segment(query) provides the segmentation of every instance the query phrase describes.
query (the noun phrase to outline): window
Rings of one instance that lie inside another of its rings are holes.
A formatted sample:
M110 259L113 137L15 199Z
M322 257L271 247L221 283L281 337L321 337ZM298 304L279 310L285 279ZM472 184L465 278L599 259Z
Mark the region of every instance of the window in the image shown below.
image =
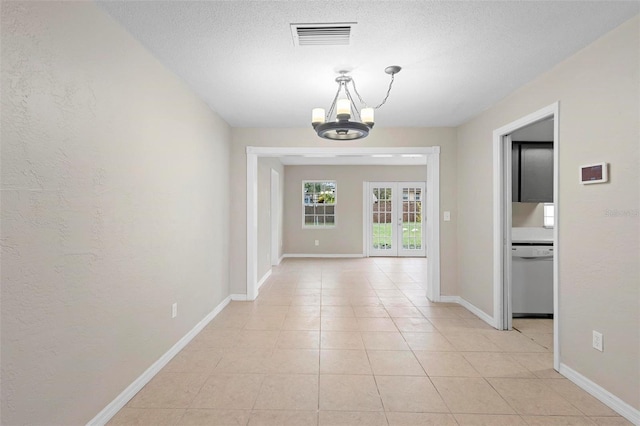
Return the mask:
M303 227L308 228L331 227L335 227L335 211L337 196L337 187L335 181L303 181L302 190L303 188Z
M555 220L554 219L554 204L552 203L544 203L543 210L543 226L547 228L553 228Z

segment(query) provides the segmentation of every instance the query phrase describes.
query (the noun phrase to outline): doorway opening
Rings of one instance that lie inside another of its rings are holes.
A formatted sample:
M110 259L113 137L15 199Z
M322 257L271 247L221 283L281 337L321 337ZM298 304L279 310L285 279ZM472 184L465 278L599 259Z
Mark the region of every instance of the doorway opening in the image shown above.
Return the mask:
M425 233L427 264L425 281L427 285L427 297L432 301L440 301L440 271L439 188L440 146L393 148L389 147L371 148L336 148L320 147L314 148L292 147L264 147L246 146L246 241L247 245L246 258L246 300L254 300L258 294L258 182L258 158L263 157L281 158L298 157L313 160L314 164L355 164L354 159L361 161L374 161L381 165L398 165L405 164L409 161L420 161L427 169L425 192L426 196L425 217ZM366 238L363 238L363 258L367 252Z
M423 205L425 194L425 182L369 182L367 194L370 201L368 205L367 227L368 241L368 256L403 257L426 257L425 220L423 212Z
M513 175L513 168L515 160L511 135L515 132L533 124L548 120L553 120L553 199L552 204L554 212L555 225L550 233L553 246L552 274L553 312L554 316L553 329L554 369L558 370L560 362L559 345L558 276L558 248L559 244L558 233L558 164L559 140L558 136L559 120L559 105L557 102L493 131L494 177L494 201L493 212L494 236L493 240L494 260L494 321L498 329L507 330L512 329L513 307L513 266L512 255L514 247L512 243L513 239L512 223L513 214L512 207L515 185L523 186L518 182L514 182Z

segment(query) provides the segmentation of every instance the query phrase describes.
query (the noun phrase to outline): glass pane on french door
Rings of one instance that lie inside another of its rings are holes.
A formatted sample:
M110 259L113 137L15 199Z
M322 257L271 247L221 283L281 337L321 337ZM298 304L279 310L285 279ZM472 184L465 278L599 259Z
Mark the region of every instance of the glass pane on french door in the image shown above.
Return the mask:
M423 182L376 182L369 185L371 198L370 219L370 241L369 256L426 256L423 208L425 186Z
M395 189L390 184L380 183L375 184L371 184L371 241L370 254L374 256L397 256L396 233L396 209L394 209L394 195Z
M425 234L423 230L423 205L424 183L400 183L402 193L401 208L402 213L401 224L401 242L398 255L403 256L424 256L426 253L424 242Z

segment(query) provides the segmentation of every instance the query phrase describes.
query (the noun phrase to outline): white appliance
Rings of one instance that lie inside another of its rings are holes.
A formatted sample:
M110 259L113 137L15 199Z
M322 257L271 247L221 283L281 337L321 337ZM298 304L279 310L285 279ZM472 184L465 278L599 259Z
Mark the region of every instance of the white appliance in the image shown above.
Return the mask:
M514 317L540 316L547 317L552 317L554 312L553 307L553 243L545 242L526 242L520 243L512 242L512 311Z

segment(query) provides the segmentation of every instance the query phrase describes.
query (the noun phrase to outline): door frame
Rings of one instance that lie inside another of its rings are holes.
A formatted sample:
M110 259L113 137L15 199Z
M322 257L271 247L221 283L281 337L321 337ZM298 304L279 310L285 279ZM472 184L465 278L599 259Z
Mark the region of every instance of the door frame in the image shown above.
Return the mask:
M271 226L271 266L277 266L280 262L280 243L281 239L280 226L280 218L281 214L280 209L280 185L279 174L276 170L272 169L270 171L270 204Z
M373 224L373 206L371 202L371 192L373 187L391 187L397 193L399 189L406 187L404 186L413 187L420 186L424 195L426 195L426 181L371 181L365 182L364 189L366 194L367 204L364 208L365 215L363 215L363 232L366 232L367 238L367 246L365 252L367 257L371 257L373 249L371 245L371 240ZM399 201L400 206L396 205L392 205L392 212L396 212L392 217L392 223L395 227L395 232L392 231L392 236L396 237L394 242L396 249L396 255L389 254L390 257L426 257L426 245L423 254L413 256L401 254L402 246L402 239L398 234L398 215L403 215L404 212L401 198L393 198L392 204ZM426 244L425 214L423 210L422 219L422 232L421 241ZM422 199L422 205L426 207L426 200ZM374 256L384 257L384 254Z
M440 301L440 212L439 197L440 185L439 178L440 156L440 146L424 147L405 147L401 148L383 147L376 148L298 147L264 147L246 146L246 234L246 276L247 300L253 300L258 296L257 277L257 265L258 243L257 227L258 209L258 157L280 157L290 155L300 155L312 157L327 157L380 156L411 157L420 156L425 157L427 171L426 192L427 201L426 210L427 278L427 297L432 301ZM363 247L363 257L367 256Z
M511 210L512 194L510 190L511 186L511 153L510 149L511 141L506 137L516 130L534 123L550 118L554 118L554 212L555 220L553 233L554 237L553 280L554 314L554 368L558 371L560 363L559 330L560 317L559 304L559 277L558 273L559 257L559 149L560 145L559 132L559 102L556 102L493 131L493 281L494 307L493 320L499 330L507 330L511 328L510 318L506 318L511 311L511 275Z

